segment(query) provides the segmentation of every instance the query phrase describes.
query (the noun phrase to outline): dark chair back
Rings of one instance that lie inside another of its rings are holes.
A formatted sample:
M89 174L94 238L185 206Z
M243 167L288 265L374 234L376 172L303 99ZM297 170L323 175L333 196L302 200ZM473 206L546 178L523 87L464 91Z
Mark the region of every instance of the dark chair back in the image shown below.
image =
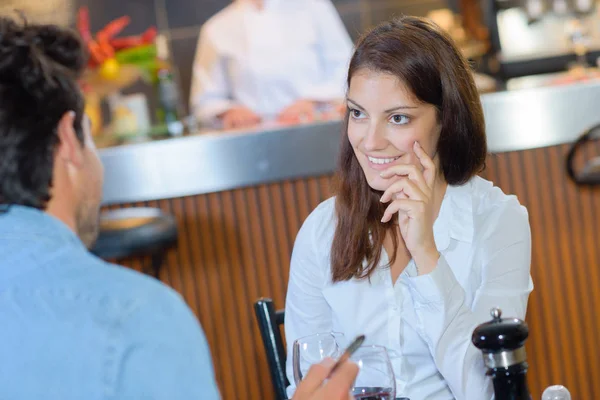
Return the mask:
M285 372L286 354L280 329L280 325L284 324L284 310L276 311L273 302L270 298L261 298L254 304L254 308L265 350L269 367L272 382L276 395L277 400L283 400L287 399L287 395L286 388L289 384Z

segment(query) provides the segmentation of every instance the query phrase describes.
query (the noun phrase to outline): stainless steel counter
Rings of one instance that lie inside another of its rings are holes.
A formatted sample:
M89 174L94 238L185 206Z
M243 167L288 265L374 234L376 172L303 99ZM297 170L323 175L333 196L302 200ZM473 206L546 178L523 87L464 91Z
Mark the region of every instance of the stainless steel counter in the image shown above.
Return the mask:
M126 203L202 194L294 178L329 174L335 170L342 122L337 121L317 124L250 132L215 132L144 143L123 145L99 150L105 167L104 204ZM579 83L567 86L544 87L522 90L501 92L482 95L486 124L489 151L494 153L532 149L571 142L584 130L600 122L600 83Z

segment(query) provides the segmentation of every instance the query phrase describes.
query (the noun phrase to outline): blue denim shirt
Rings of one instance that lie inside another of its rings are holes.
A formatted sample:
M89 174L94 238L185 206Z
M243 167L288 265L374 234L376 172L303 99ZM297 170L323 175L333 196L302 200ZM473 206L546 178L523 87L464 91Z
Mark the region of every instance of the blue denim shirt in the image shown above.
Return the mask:
M169 400L216 399L220 397L216 386L210 354L203 332L194 315L177 293L156 280L128 269L109 264L91 255L72 231L60 221L45 213L31 208L12 206L0 216L0 400L39 400L162 399Z

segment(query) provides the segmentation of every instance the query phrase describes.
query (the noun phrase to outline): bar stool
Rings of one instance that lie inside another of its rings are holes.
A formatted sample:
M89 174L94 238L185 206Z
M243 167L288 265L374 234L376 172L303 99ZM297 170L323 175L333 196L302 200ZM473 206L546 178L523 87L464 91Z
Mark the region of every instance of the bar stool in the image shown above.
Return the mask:
M101 258L115 260L127 257L133 257L147 255L151 256L151 266L153 276L160 280L160 272L167 250L176 245L178 233L176 221L172 216L164 213L160 209L140 207L141 208L127 208L102 212L100 219L100 230L98 238L91 252Z

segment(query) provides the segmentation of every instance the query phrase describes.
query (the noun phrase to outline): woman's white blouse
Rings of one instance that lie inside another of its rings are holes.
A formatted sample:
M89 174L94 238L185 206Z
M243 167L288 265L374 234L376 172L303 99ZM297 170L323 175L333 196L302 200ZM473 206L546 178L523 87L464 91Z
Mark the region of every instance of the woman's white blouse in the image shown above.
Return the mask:
M469 400L493 399L493 389L490 379L486 377L481 352L471 344L471 335L476 325L490 320L490 309L500 306L504 316L525 318L528 297L534 286L530 276L531 238L527 212L514 196L506 195L489 181L476 177L461 186L448 186L434 229L435 242L441 255L437 267L430 274L418 276L413 261L409 263L396 282L392 282L385 250L379 266L370 279L332 283L330 271L330 252L335 226L334 197L322 202L307 218L298 234L293 251L285 311L285 330L288 350L287 375L293 387L292 346L294 339L319 332L338 331L350 338L366 333L367 343L386 346L390 354L396 378L397 397L406 396L412 400L465 399Z

